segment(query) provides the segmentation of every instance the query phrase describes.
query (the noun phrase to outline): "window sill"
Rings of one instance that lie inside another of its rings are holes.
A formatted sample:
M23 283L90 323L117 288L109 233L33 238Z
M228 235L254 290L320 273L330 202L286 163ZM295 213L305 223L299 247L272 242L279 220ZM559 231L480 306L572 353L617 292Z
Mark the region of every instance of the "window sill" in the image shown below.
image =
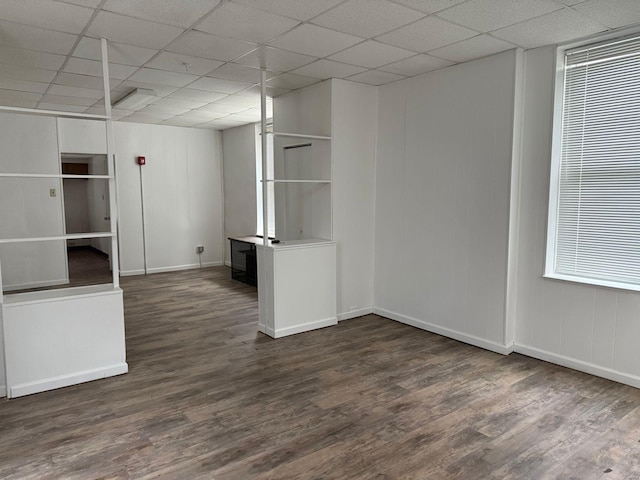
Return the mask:
M604 287L630 291L640 292L640 285L606 280L560 274L552 273L543 273L543 278L566 281L576 283L598 287Z

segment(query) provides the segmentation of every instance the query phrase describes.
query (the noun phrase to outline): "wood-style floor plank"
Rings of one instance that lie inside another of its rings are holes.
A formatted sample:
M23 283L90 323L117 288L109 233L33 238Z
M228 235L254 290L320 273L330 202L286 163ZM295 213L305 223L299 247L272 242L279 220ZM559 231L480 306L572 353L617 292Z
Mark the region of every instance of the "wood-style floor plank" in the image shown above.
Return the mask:
M123 278L129 374L0 403L0 479L214 479L218 480L365 479L391 480L464 479L640 479L640 390L515 354L505 357L372 315L344 322L338 326L276 340L257 333L257 295L255 289L231 280L227 267Z

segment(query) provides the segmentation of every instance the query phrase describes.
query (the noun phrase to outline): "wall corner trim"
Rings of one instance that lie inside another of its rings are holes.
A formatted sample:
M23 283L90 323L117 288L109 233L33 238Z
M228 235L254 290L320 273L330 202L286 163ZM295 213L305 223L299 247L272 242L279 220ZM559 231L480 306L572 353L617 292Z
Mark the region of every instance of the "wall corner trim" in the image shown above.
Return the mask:
M340 313L337 316L338 322L343 321L367 315L373 313L373 307L364 308L348 312Z

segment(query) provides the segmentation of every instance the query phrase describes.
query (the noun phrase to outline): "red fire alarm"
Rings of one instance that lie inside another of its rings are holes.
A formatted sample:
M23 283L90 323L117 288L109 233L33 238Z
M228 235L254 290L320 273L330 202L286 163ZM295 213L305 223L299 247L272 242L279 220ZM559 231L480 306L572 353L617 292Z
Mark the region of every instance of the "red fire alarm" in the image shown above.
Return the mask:
M138 156L137 159L137 161L138 165L142 166L146 164L146 157L142 156Z

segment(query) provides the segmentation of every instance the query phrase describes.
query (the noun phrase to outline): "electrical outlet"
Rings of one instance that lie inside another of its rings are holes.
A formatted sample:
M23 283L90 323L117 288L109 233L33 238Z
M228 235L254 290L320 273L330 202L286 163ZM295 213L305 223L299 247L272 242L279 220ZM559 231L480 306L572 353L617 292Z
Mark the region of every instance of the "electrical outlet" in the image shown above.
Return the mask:
M196 248L196 254L202 254L204 251L204 246L202 245L197 245Z
M56 190L55 188L51 188L49 192L50 193L50 197L56 197Z

